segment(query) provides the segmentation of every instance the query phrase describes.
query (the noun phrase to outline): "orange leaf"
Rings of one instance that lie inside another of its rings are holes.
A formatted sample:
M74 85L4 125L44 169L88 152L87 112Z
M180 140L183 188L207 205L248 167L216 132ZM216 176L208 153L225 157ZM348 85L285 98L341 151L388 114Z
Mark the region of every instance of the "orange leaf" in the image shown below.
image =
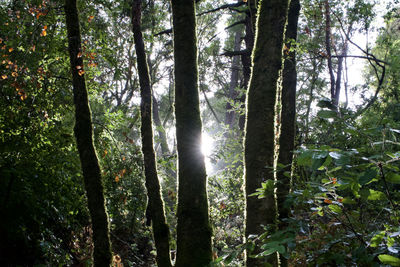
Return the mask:
M88 21L89 23L93 20L94 16L89 16Z
M115 182L119 182L120 179L118 175L115 177Z
M19 76L18 75L18 73L16 72L12 72L12 76L15 77Z
M13 48L12 47L7 50L11 53L13 50Z
M335 184L337 183L337 178L332 178L332 183Z
M47 29L47 25L46 24L43 28L45 31Z
M4 73L1 77L3 78L1 79L7 79L8 76L5 74Z
M126 159L125 155L124 157L123 155L122 160L125 161Z
M43 29L40 35L41 36L46 36L47 34L46 30L44 29Z
M82 56L82 52L78 52L77 57L77 58L81 58Z
M332 200L328 199L324 199L324 203L331 204L332 204Z
M86 72L83 70L79 70L78 72L79 76L81 76Z

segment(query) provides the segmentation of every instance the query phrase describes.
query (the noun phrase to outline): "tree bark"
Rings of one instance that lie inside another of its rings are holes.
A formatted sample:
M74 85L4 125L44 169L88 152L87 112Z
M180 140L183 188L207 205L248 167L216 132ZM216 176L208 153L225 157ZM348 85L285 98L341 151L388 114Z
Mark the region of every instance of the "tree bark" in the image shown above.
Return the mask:
M132 23L137 60L141 98L141 128L142 150L144 157L145 176L148 199L148 210L151 218L154 238L157 253L156 260L159 267L171 267L169 240L170 237L169 228L166 222L164 208L164 204L161 195L160 186L157 171L155 155L153 144L152 111L152 93L149 73L142 34L141 29L141 0L134 0L132 4Z
M284 230L287 226L287 223L283 220L289 217L290 209L285 203L286 198L289 193L291 186L291 177L286 174L287 172L291 172L292 163L295 140L296 97L297 74L296 69L296 50L290 51L291 45L290 43L292 40L297 41L297 30L300 8L300 4L299 0L291 0L290 3L288 15L288 22L285 33L286 45L287 49L285 53L287 54L284 63L282 74L282 84L281 101L279 147L278 162L284 166L283 168L277 167L276 188L278 215L278 226L280 230ZM281 256L280 261L281 266L287 266L287 260Z
M288 217L289 213L289 209L284 206L284 201L289 192L291 183L290 178L284 173L291 170L291 166L295 139L295 127L296 105L296 86L297 82L296 61L296 54L295 50L289 51L291 47L290 41L292 40L296 41L297 37L297 28L300 9L300 4L299 0L291 0L288 15L288 22L285 34L287 53L284 63L282 74L281 112L280 119L279 153L277 162L286 167L280 168L278 166L277 179L277 196L279 215L280 220Z
M275 107L278 88L278 82L279 76L283 63L283 47L284 31L287 18L288 6L288 1L272 0L263 0L260 5L257 22L257 31L255 43L255 47L253 51L253 68L247 95L247 117L245 131L245 157L244 155L245 169L246 211L246 228L245 232L246 238L250 235L254 234L259 235L264 232L262 225L275 224L276 220L275 198L273 192L269 193L266 198L260 199L249 195L257 191L255 190L261 187L261 183L270 180L274 179L272 168L274 165L275 129L274 125L275 119ZM246 261L246 265L250 267L264 266L267 259L260 258L258 259L247 257ZM257 245L254 253L260 252L260 247Z
M200 117L197 60L197 50L195 8L195 0L171 0L173 15L175 76L175 108L178 157L178 175L179 179L178 192L177 252L176 267L196 266L200 267L207 266L212 260L211 236L212 232L209 223L208 204L206 186L206 172L203 154L201 152L201 137L202 125Z
M231 66L232 70L230 80L228 95L228 100L226 106L225 120L225 124L229 126L230 129L233 129L235 120L235 111L231 109L234 107L230 103L236 100L235 99L237 94L237 90L239 78L240 58L237 54L232 58L232 62ZM241 45L241 33L239 30L235 32L234 45L234 52L239 51L240 51Z
M259 0L255 1L248 1L248 12L246 12L245 23L245 34L244 39L246 50L247 52L241 55L241 58L243 70L243 81L242 88L248 88L251 74L251 54L253 50L254 46L255 34L255 25L257 17L256 18L258 4ZM239 128L242 132L244 130L245 122L245 115L241 115L239 118ZM240 99L242 106L240 107L245 108L246 96L247 95L243 94Z
M82 168L88 204L89 211L92 223L94 248L93 256L94 260L94 266L110 266L112 261L111 245L110 244L108 219L105 206L104 189L102 182L101 172L93 141L93 130L92 126L91 113L88 100L88 95L85 82L84 73L79 22L76 0L66 0L65 5L66 21L68 40L68 47L70 58L70 62L73 80L73 89L75 109L75 125L74 130Z

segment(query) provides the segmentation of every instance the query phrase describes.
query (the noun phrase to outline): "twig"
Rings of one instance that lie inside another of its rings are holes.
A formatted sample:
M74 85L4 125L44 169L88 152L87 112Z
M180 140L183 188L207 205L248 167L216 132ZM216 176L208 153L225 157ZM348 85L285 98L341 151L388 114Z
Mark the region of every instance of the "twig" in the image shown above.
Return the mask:
M202 13L197 14L197 16L199 16L210 13L218 11L222 9L231 9L237 7L239 7L245 4L245 2L237 2L239 3L229 4L222 5L216 8L202 12Z

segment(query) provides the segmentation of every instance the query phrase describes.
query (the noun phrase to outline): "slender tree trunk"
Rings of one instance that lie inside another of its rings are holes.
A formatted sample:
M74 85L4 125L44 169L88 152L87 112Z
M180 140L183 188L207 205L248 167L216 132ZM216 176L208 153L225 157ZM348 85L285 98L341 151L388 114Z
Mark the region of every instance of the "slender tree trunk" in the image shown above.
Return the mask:
M246 211L246 228L245 233L246 237L253 234L259 235L264 232L262 225L275 224L276 220L275 198L273 192L268 193L266 198L260 199L249 195L257 191L255 190L261 187L261 183L275 178L271 169L274 165L274 149L275 133L274 129L275 115L275 107L278 88L278 81L283 62L283 41L289 1L273 0L262 0L259 9L257 24L257 31L255 43L255 47L253 51L253 68L247 95L247 116L245 132L245 157L244 155L245 169ZM249 267L265 266L266 259L256 259L247 257L246 264ZM255 253L261 252L259 246L256 246Z
M137 63L139 75L141 98L141 126L142 150L144 158L146 185L148 197L148 210L151 218L154 238L157 253L156 260L159 267L171 267L169 240L170 235L164 212L164 204L161 197L160 186L157 173L155 154L153 146L152 111L152 96L150 79L141 29L141 0L134 0L132 6L132 22L137 59Z
M289 193L291 184L291 178L286 173L291 171L295 138L296 99L297 72L296 71L296 53L295 50L287 53L282 72L282 83L280 124L279 147L278 162L284 166L283 168L277 167L277 175L276 188L279 225L278 223L279 229L283 230L288 226L284 219L289 217L290 208L285 203L286 198ZM288 22L285 34L286 46L289 50L291 48L290 41L297 39L297 28L300 9L300 4L299 0L291 0L290 3L288 15ZM281 266L287 266L287 261L283 256L280 259Z
M153 94L152 98L152 102L154 123L156 127L158 135L159 141L159 143L161 147L161 155L164 157L170 153L167 141L165 130L161 122L161 120L159 114L159 108L158 103L156 99Z
M93 133L91 117L91 113L88 100L88 95L85 83L81 45L78 11L77 12L76 0L65 0L65 7L68 41L68 45L73 82L73 87L75 110L75 118L76 120L74 130L82 168L88 204L89 211L92 223L93 233L94 251L93 255L94 259L94 266L110 266L112 261L111 245L110 244L108 219L105 206L104 192L100 168L93 142Z
M254 46L255 34L255 27L258 3L260 1L256 0L257 1L249 1L248 4L249 9L246 13L245 22L245 33L244 40L247 53L242 54L241 58L243 70L243 83L242 88L248 88L251 74L251 54L253 50ZM242 132L244 130L245 122L245 115L241 115L239 118L239 128ZM246 96L244 93L239 100L242 104L241 108L245 108Z
M312 77L309 88L310 86L309 94L306 106L305 123L305 128L304 139L302 143L307 143L309 138L309 126L310 118L311 106L314 99L314 90L316 86L316 83L318 79L319 73L317 70L318 68L317 64L316 59L313 59L312 63L313 67L312 74L311 72Z
M331 45L331 25L330 10L329 1L325 0L325 43L327 59L327 62L330 79L330 85L331 89L330 89L332 104L336 107L337 103L335 103L335 78L332 64Z
M278 166L277 179L277 194L279 215L279 219L287 218L289 210L284 205L284 201L290 189L290 178L284 174L288 171L290 172L293 155L295 136L296 95L297 76L296 67L296 51L292 51L287 53L282 73L282 85L281 106L280 127L278 163L284 165L285 167L281 169ZM289 49L291 48L290 41L297 39L297 27L300 8L300 4L299 0L291 0L288 15L288 25L287 23L285 38L287 42L285 46Z
M231 102L235 101L235 100L237 93L236 89L237 90L239 78L240 58L237 54L232 58L232 62L231 66L232 70L230 80L228 95L228 101L226 105L225 122L226 125L230 125L229 126L231 130L234 126L235 118L235 113L233 109L232 111L233 105L232 107ZM241 45L241 33L239 30L235 32L234 47L234 52L239 51L240 51Z
M206 186L206 172L204 158L200 148L202 124L200 119L198 82L195 4L195 0L171 0L173 13L174 49L175 71L175 106L178 159L178 206L177 213L178 217L177 230L177 250L176 267L185 267L189 266L198 267L207 266L212 260L211 236L212 232L209 223L208 204Z

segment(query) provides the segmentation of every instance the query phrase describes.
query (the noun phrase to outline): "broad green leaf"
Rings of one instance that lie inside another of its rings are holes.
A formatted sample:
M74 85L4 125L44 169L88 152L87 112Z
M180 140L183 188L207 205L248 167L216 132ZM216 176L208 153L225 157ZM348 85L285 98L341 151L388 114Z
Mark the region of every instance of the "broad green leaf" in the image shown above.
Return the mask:
M383 192L374 190L372 189L369 190L370 194L368 197L368 200L380 200L384 198L385 198L385 194Z
M337 113L335 111L329 110L320 110L317 115L319 117L325 119L333 118L337 117Z
M340 206L336 205L332 204L334 205L330 205L328 206L331 211L338 214L342 213L342 208Z
M396 257L386 254L382 254L378 256L379 260L384 264L387 264L393 266L400 266L400 259Z
M362 174L359 178L359 183L362 185L364 185L371 181L371 180L377 176L377 171L374 169L369 169L363 173Z
M385 231L381 231L381 232L375 235L371 238L370 245L372 247L378 247L381 243L383 240L385 236Z
M388 181L388 182L396 184L400 184L400 174L394 173L390 172L392 173L388 173L386 176L386 181Z

